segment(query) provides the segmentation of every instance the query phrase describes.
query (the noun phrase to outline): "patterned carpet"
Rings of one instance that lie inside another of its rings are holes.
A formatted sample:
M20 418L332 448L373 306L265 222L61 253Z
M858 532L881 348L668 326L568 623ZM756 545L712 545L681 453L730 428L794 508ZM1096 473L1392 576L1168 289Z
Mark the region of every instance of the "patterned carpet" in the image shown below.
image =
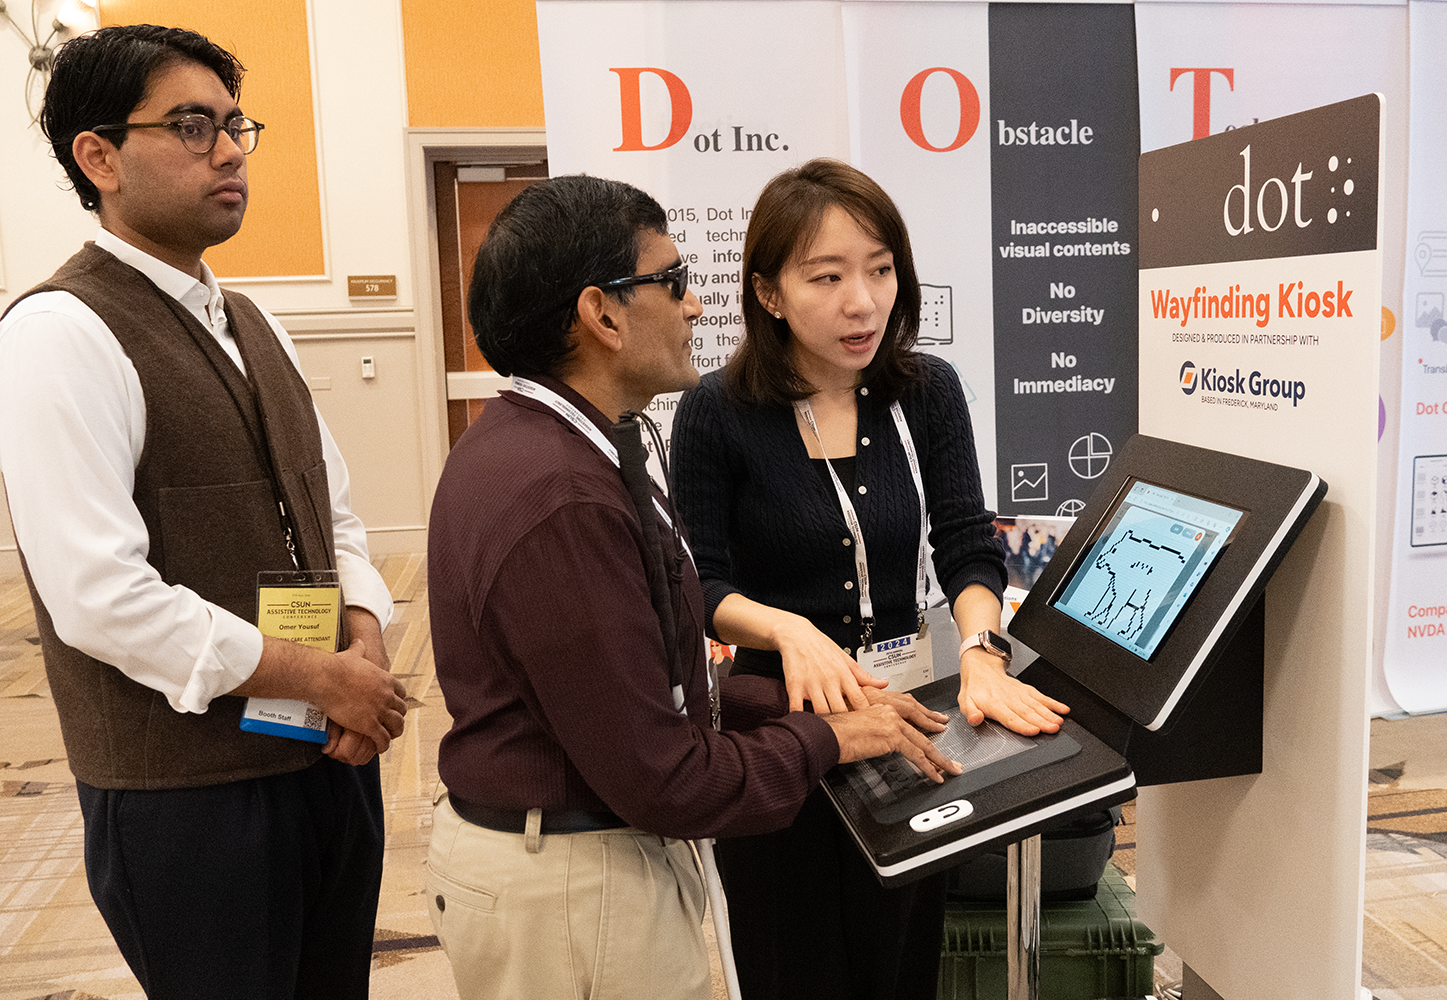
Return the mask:
M142 1000L142 995L90 899L83 871L81 820L42 666L31 606L22 579L0 577L0 1000ZM1363 982L1379 1000L1447 1000L1447 714L1403 720L1374 720L1372 729ZM435 682L428 629L425 573L420 555L394 555L376 560L398 603L386 640L395 670L408 687L408 730L382 760L383 790L387 808L387 848L373 959L372 996L378 1000L455 1000L457 995L446 959L435 940L423 897L422 869L429 832L438 743L450 723ZM1114 862L1134 885L1134 807L1127 806ZM1169 951L1158 963L1158 981L1180 977Z
M44 676L31 607L23 580L12 577L0 580L0 1000L142 1000L143 995L90 899L83 870L81 817ZM376 560L398 605L385 637L395 673L405 681L410 709L406 732L382 759L382 783L387 812L387 843L373 959L372 996L378 1000L455 1000L457 995L447 961L436 941L424 901L422 871L431 821L431 794L436 781L437 744L450 723L434 680L422 557L402 554Z
M1368 817L1362 984L1379 1000L1447 1000L1447 714L1406 719L1373 721L1368 784ZM1133 803L1124 808L1124 825L1118 828L1114 864L1135 884L1135 807Z
M1447 1000L1447 789L1447 716L1439 715L1401 721L1374 720L1369 793L1363 983L1380 1000Z

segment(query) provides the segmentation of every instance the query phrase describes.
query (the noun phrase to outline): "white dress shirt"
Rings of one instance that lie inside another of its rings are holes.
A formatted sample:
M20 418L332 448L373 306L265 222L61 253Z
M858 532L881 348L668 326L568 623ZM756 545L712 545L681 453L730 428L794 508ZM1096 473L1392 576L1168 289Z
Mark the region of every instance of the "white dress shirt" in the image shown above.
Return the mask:
M228 692L252 676L264 645L256 625L204 600L186 587L167 585L147 560L150 535L132 497L135 473L145 443L146 409L138 374L116 338L94 312L69 292L43 292L22 300L0 324L0 471L4 476L15 536L60 640L164 694L176 712L205 712L212 697ZM364 525L350 510L348 471L319 413L317 417L328 474L338 566L346 603L369 610L385 628L393 612L389 589L369 561ZM94 243L144 274L196 316L244 373L239 347L229 328L219 287L204 262L200 281L139 250L102 228ZM293 363L300 367L293 343L275 318L264 314Z

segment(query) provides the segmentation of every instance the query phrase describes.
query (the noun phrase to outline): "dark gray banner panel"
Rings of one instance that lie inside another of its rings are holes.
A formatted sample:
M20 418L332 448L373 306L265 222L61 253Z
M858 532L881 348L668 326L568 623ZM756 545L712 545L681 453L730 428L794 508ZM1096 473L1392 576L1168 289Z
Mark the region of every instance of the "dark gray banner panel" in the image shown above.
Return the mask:
M1137 173L1140 141L1134 15L1131 5L1008 4L990 5L990 117L996 401L999 508L1003 513L1043 515L1075 514L1137 424Z

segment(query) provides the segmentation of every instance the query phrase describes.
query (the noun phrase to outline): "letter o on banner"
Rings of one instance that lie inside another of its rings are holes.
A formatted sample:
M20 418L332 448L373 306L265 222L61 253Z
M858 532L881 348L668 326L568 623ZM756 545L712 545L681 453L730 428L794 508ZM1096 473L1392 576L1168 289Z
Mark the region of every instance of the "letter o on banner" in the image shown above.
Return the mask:
M914 76L905 87L901 98L900 111L901 122L906 133L915 144L928 151L947 152L958 149L971 139L978 126L980 115L980 103L977 91L969 79L957 70L946 67L934 67L923 70ZM924 134L921 115L922 90L926 81L934 73L946 73L954 80L959 96L959 129L951 145L941 147L931 144Z
M1280 178L1273 177L1264 182L1258 192L1257 203L1257 218L1262 228L1270 232L1276 231L1285 221L1289 207L1289 196L1285 185ZM1280 200L1280 212L1275 225L1267 225L1264 205L1267 189L1270 185L1275 185L1278 191L1278 196Z

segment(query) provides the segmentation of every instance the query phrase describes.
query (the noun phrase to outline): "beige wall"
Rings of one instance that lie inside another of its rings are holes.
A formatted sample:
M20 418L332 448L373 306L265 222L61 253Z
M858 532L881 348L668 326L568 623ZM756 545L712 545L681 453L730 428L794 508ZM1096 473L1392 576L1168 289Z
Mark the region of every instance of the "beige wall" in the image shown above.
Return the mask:
M431 491L424 484L414 321L411 310L391 310L345 315L292 313L278 316L292 335L316 405L346 460L350 476L352 505L369 527L369 544L373 554L397 551L418 551L425 548L425 521ZM364 380L362 370L363 358L372 358L375 376Z
M251 185L267 194L248 208L248 225L237 236L211 251L207 259L217 276L318 276L325 271L321 194L318 169L318 148L311 64L312 49L307 0L99 0L101 24L146 23L183 26L201 32L236 55L246 69L241 106L248 115L266 125L258 151L247 161Z
M241 105L269 124L258 158L285 134L315 148L315 158L275 156L254 174L243 252L213 251L223 282L275 313L294 336L317 403L350 465L354 508L367 525L373 552L422 549L430 495L445 449L440 333L429 276L433 275L429 197L425 172L408 171L409 126L429 126L433 132L541 125L542 107L533 0L487 0L488 16L461 17L454 6L425 0L286 0L290 29L278 39L275 19L253 16L269 0L102 0L101 21L148 21L194 27L241 48L250 72ZM0 309L49 274L95 232L97 221L81 209L24 106L27 49L15 32L0 32L0 288ZM398 280L395 300L349 299L347 275L394 274ZM19 572L9 515L0 507L0 573ZM272 211L300 194L306 219ZM378 376L369 382L360 377L362 356L374 357ZM61 0L36 0L43 20L53 17ZM269 106L266 116L251 109L248 98ZM319 231L321 266L314 261Z

